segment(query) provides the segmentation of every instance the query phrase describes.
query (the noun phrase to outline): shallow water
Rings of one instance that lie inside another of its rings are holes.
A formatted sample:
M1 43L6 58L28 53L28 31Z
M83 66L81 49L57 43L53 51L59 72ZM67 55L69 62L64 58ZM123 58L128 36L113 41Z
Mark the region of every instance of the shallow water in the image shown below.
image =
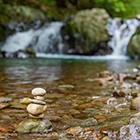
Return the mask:
M0 138L5 139L73 139L83 139L90 138L84 133L77 136L65 134L65 130L70 127L62 124L60 120L66 117L69 119L81 119L96 118L98 122L98 126L86 126L86 130L93 132L93 130L98 132L99 138L101 139L107 136L108 138L116 138L116 135L113 137L113 133L118 131L120 127L128 123L131 116L131 114L137 113L137 111L133 111L129 109L130 102L123 98L118 98L118 103L122 103L126 102L126 107L116 110L112 107L107 105L107 101L112 95L112 89L113 85L109 86L102 86L97 83L89 80L98 77L99 72L106 70L110 71L111 73L115 72L117 74L120 72L126 71L128 69L136 68L137 65L139 65L140 61L126 60L73 60L55 59L38 58L34 59L0 59L0 97L12 98L12 101L9 101L10 106L6 108L0 109L0 121L5 122L12 125L15 129L19 122L25 119L28 115L26 111L26 107L27 105L19 103L19 100L25 97L33 98L30 92L33 88L37 87L41 87L47 90L46 100L48 107L45 116L49 118L50 116L53 127L53 131L48 134L24 134L22 135L15 132L11 133L3 132L0 133ZM107 130L107 134L103 132ZM70 85L72 86L65 86Z

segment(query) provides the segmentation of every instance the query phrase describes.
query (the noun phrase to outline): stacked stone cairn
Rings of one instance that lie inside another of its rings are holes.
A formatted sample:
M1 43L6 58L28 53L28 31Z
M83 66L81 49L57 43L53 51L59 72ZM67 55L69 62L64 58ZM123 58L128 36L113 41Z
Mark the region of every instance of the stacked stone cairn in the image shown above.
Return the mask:
M44 96L46 93L46 91L42 88L34 88L31 93L32 93L33 96L34 94L34 99L28 99L29 106L28 104L27 109L27 110L29 114L29 118L28 118L25 120L19 123L19 124L16 129L16 132L21 133L46 133L50 132L52 128L52 124L51 123L48 119L44 117L44 114L47 108L46 102L43 101L45 100Z
M44 112L46 111L47 107L46 102L44 102L45 98L43 97L46 93L46 91L42 88L34 88L32 91L32 95L34 95L34 99L30 99L30 103L27 107L27 111L28 111L30 117L35 118L43 118L44 116Z

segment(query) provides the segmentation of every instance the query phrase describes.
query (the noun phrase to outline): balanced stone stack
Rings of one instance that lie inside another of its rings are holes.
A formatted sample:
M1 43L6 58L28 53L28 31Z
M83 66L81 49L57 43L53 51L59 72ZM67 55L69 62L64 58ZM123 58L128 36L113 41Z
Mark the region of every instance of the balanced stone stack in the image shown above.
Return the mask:
M45 98L43 97L46 93L46 91L44 89L40 88L36 88L32 90L32 95L34 95L34 99L36 100L31 99L33 100L30 100L30 104L27 106L27 110L29 114L30 117L35 118L43 118L44 116L44 112L46 111L47 107L46 103L44 101Z
M52 123L46 118L44 118L44 114L47 108L46 102L43 101L45 100L44 96L46 93L46 91L44 89L40 88L34 88L31 93L34 95L34 99L29 99L28 101L29 105L27 106L27 110L29 114L30 118L27 119L19 123L16 129L16 132L21 133L47 133L51 131L52 129Z

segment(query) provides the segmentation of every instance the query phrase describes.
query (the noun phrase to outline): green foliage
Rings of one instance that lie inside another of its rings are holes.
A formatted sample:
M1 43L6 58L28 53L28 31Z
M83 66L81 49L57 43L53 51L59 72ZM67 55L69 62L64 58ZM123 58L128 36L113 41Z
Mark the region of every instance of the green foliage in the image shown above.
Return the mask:
M54 0L40 0L38 1L43 2L49 6L55 6L56 5L56 1Z
M73 4L77 4L76 5L79 10L83 9L96 7L101 8L105 8L112 17L117 17L115 16L122 17L131 17L137 14L140 14L140 0L132 0L134 1L130 0L75 0L77 2L73 3L74 0L67 0L68 1Z

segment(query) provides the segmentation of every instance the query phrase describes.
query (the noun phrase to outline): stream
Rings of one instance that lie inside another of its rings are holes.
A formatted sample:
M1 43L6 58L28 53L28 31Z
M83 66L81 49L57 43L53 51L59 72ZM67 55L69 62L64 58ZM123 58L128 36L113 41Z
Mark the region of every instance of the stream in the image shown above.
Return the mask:
M116 75L121 72L125 72L129 70L132 74L136 74L135 68L140 64L140 61L128 60L90 60L58 59L41 58L19 59L11 59L1 58L0 61L0 123L5 125L5 130L1 124L0 126L0 139L4 139L13 140L15 139L26 140L34 139L39 140L47 140L51 139L67 140L71 139L74 140L78 139L82 140L87 139L95 139L99 140L112 139L117 139L118 132L120 128L124 125L128 124L130 119L132 115L139 112L135 110L130 110L130 104L131 100L126 97L116 97L119 105L125 103L125 106L121 107L117 109L113 106L107 104L107 100L113 96L114 87L119 88L119 86L115 83L111 82L107 85L102 85L92 79L98 78L100 72L106 70L110 72L111 74L115 73ZM45 113L45 117L49 119L53 123L52 132L48 133L40 133L20 134L15 132L17 125L22 121L28 117L26 109L27 104L21 104L19 100L25 97L34 98L31 94L31 90L36 87L41 87L47 90L47 95L45 96L47 105L48 107ZM85 119L95 118L98 124L94 126L86 125L81 127L80 125L81 131L78 135L67 130L75 126L72 124L73 120L82 120L84 123ZM137 81L131 79L127 79L127 83L128 82L132 84ZM6 101L1 101L2 98L10 99ZM7 102L5 107L2 106L3 102ZM71 126L66 122L70 120L71 122Z

